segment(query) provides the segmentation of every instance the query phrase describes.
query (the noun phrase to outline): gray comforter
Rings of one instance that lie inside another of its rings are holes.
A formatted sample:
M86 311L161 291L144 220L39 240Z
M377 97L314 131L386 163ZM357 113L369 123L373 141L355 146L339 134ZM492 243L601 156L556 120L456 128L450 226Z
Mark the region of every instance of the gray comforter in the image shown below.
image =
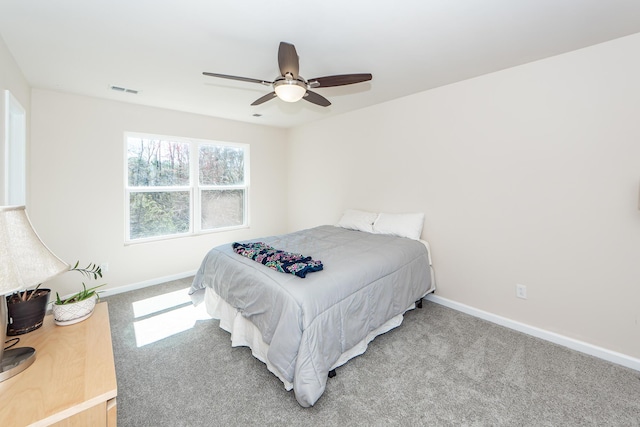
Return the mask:
M388 320L405 312L410 305L430 291L431 281L427 250L421 242L409 239L350 230L326 225L289 234L251 240L264 242L278 249L302 254L323 262L325 270L307 274L306 279L275 271L255 261L234 253L230 243L212 249L206 256L194 279L190 292L195 303L202 301L205 286L212 287L217 294L247 318L258 328L269 347L267 356L270 362L293 386L296 398L301 405L307 407L313 405L324 392L328 373L339 357Z

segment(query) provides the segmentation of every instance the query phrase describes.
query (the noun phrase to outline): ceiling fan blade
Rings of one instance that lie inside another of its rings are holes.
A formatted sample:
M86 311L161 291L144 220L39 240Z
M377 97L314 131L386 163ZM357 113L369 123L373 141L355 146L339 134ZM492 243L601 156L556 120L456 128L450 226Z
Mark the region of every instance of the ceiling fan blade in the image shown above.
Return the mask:
M268 94L261 97L254 101L251 105L254 106L259 105L267 101L275 98L276 97L276 93L274 92L272 92Z
M311 79L308 80L310 86L315 88L316 87L332 87L353 84L368 81L372 79L372 74L366 73L361 74L351 74L328 76Z
M324 97L316 93L309 90L308 89L303 99L314 104L319 105L325 107L327 107L331 105L330 101Z
M242 81L262 84L266 85L270 85L273 83L266 81L257 79L235 76L207 72L203 72L203 75L215 77Z
M278 53L278 62L280 70L282 76L284 76L288 73L292 74L293 79L297 79L299 71L299 58L294 45L289 43L284 42L280 42Z

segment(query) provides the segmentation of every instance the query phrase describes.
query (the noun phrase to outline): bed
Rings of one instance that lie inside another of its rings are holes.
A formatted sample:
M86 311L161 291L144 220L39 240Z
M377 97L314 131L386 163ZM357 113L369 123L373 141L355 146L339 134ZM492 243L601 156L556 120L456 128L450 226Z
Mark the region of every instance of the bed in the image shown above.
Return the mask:
M254 356L266 364L268 369L280 379L287 390L293 389L297 400L303 407L312 406L324 392L330 372L366 350L367 344L377 336L399 326L406 311L414 308L416 302L435 289L428 245L421 240L378 233L367 228L325 225L288 234L250 240L264 243L280 250L304 254L322 262L323 270L306 274L304 278L274 270L235 252L231 244L214 247L204 258L189 291L194 304L205 302L208 314L220 320L220 327L231 333L232 346L249 346Z

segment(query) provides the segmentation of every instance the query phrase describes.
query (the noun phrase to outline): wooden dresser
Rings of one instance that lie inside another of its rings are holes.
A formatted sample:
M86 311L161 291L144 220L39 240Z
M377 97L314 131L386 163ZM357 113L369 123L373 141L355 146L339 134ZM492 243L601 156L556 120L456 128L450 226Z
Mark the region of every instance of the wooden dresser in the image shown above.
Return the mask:
M116 403L117 387L107 302L96 304L95 312L87 320L68 326L56 326L51 315L46 316L42 328L21 336L18 346L29 346L36 349L36 361L19 375L0 383L0 426L12 427L31 426L116 426Z

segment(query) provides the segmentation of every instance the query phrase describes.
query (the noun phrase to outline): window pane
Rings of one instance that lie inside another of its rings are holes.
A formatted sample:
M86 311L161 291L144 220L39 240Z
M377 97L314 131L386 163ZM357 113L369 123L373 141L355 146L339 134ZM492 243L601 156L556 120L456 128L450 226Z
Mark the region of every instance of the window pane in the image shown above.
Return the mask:
M138 192L130 194L130 239L136 239L190 232L190 191L181 191L179 192Z
M224 227L244 225L244 190L207 190L201 192L201 204L202 210L201 225L202 229L210 229Z
M189 143L161 140L129 137L127 141L128 151L128 182L130 186L140 187L147 186L151 187L158 186L184 186L189 185Z
M236 147L209 145L200 146L199 157L200 183L204 185L236 185L244 183L244 149Z

